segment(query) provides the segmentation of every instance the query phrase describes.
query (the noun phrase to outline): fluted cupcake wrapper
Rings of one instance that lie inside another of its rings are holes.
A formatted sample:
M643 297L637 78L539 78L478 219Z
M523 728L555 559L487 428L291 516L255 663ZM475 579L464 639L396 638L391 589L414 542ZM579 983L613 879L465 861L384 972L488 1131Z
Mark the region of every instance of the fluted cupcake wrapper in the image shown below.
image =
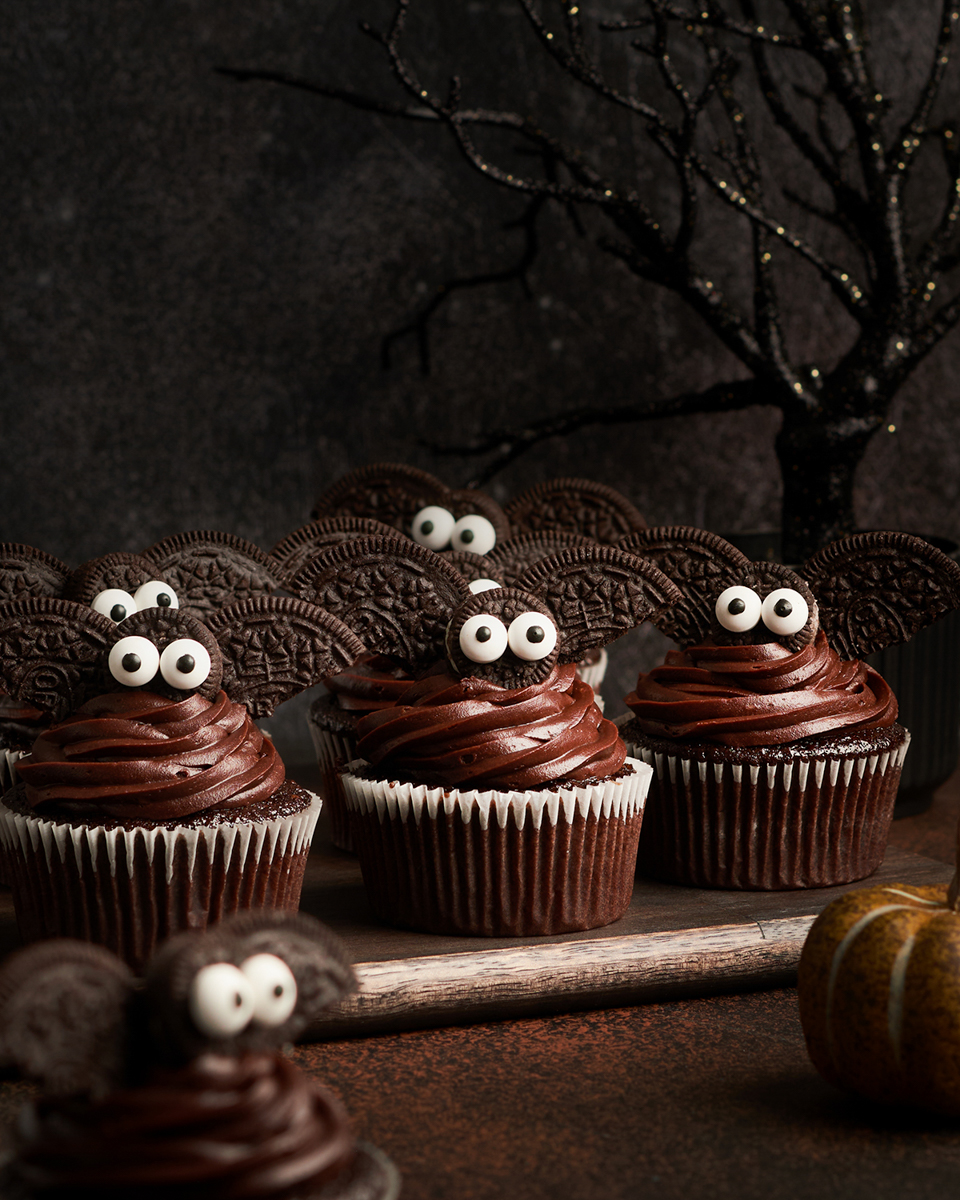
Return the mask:
M297 911L306 862L321 803L318 797L297 813L262 821L235 821L213 826L190 825L149 828L128 828L65 823L16 812L0 803L0 842L10 879L18 924L25 943L52 937L71 937L103 944L138 969L149 957L157 943L178 930L203 928L238 910L265 908Z
M629 904L644 805L652 771L642 763L628 760L632 773L594 784L547 791L463 791L364 778L352 772L364 763L353 763L342 778L366 890L375 914L388 922L434 933L493 936L535 936L601 927L621 917Z
M838 885L867 877L882 863L901 771L911 736L905 731L901 744L872 753L825 752L822 757L751 765L721 760L705 761L628 742L628 751L653 767L654 776L638 853L638 871L646 877L693 886L753 890L780 890Z
M333 845L342 850L353 853L355 849L349 815L345 801L340 771L341 766L356 757L356 739L346 734L320 728L311 718L308 723L316 753L322 781L321 790L330 824L331 838Z
M578 677L593 688L595 692L601 687L608 667L608 655L605 648L601 648L597 661L593 663L582 662L577 665L577 673Z

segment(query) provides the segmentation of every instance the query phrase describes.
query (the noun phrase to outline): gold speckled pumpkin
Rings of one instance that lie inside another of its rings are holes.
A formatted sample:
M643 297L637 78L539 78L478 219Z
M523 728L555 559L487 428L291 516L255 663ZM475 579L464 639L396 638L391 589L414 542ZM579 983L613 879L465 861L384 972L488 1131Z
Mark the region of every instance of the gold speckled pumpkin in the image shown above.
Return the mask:
M813 924L801 954L798 982L801 1021L811 1059L822 1075L834 1084L877 1101L913 1104L946 1114L960 1115L960 903L957 877L948 888L891 884L852 891L830 904Z

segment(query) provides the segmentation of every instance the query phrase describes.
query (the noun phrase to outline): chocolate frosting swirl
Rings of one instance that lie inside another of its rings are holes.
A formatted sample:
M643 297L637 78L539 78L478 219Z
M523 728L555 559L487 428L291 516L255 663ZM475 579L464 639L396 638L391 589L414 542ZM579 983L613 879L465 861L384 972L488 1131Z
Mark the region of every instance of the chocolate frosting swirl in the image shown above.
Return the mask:
M254 725L246 709L221 692L211 701L195 693L177 702L148 691L132 689L96 697L36 739L30 755L18 762L27 804L40 815L146 821L180 820L209 811L232 812L271 796L284 781L284 767L271 741Z
M352 1163L354 1146L346 1115L336 1098L285 1059L273 1054L248 1054L238 1058L205 1054L186 1067L155 1073L145 1085L123 1089L95 1102L42 1100L22 1112L16 1133L17 1155L11 1173L26 1194L48 1197L153 1198L176 1196L182 1200L232 1198L280 1200L310 1196Z
M325 679L324 684L328 692L335 697L338 705L343 710L358 714L374 711L394 705L410 684L411 679L404 666L388 655L367 654L362 656L347 670Z
M519 689L508 689L474 677L457 678L441 664L404 691L403 702L363 717L357 726L357 753L373 765L416 782L466 788L492 787L525 789L558 782L584 782L611 777L623 767L626 751L615 725L604 718L595 703L593 689L578 678L573 665L556 667L544 682Z
M875 671L860 661L844 661L829 646L821 630L813 643L794 653L775 641L758 645L720 646L705 644L669 653L664 664L639 677L636 690L625 699L641 730L649 735L687 741L701 741L730 746L754 746L786 743L825 734L892 725L897 718L897 703L887 682Z

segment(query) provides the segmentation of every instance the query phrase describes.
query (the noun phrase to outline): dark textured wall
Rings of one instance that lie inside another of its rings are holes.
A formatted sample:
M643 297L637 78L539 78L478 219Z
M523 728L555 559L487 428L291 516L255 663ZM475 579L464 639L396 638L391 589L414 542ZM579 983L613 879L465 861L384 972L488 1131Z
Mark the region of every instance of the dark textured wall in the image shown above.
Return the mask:
M606 396L616 401L707 385L731 367L725 352L688 312L580 239L557 212L544 223L546 250L531 274L532 300L515 284L459 294L434 322L432 375L420 375L414 344L400 345L389 373L377 362L380 336L408 318L439 280L458 272L493 269L518 253L519 234L500 228L521 206L470 173L438 129L404 126L270 83L239 84L214 72L218 64L267 67L394 95L381 52L355 28L361 14L382 25L393 6L386 0L85 0L7 0L0 48L3 137L2 399L5 460L0 482L3 539L34 543L72 562L113 549L134 549L183 528L225 528L267 546L306 519L315 491L349 467L380 457L414 462L455 481L473 466L432 456L419 442L425 434L448 440ZM628 493L653 522L694 522L725 530L775 524L780 490L771 442L778 418L762 411L583 433L570 441L548 443L506 471L492 489L501 497L534 480L570 471L599 477ZM857 483L862 523L960 534L960 412L955 398L960 336L953 336L903 389L892 414L897 433L876 438ZM470 95L491 102L501 90L522 105L545 93L557 118L583 121L599 155L622 150L625 131L564 92L510 3L422 0L421 69L434 81L460 63ZM791 291L790 329L814 347L835 329L800 274ZM901 15L889 38L899 57L888 73L913 71L924 24ZM718 270L736 270L736 240L720 254Z

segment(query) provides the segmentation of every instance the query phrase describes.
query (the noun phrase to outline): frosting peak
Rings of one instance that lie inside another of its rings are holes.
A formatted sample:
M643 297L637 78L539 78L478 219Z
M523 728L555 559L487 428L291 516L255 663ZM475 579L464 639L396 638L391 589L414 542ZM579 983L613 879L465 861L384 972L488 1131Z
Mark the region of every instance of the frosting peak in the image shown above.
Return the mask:
M196 693L174 701L148 691L132 689L98 696L38 737L29 756L18 762L18 773L24 781L26 802L37 812L122 820L155 821L178 820L211 810L233 810L272 796L284 779L284 767L271 741L254 725L246 709L221 692L211 701Z
M358 755L375 765L420 782L448 787L491 787L524 789L560 781L581 782L615 775L624 764L626 750L615 725L600 714L592 688L578 678L573 665L556 667L544 682L513 690L474 677L456 678L442 664L405 690L402 703L365 715L357 725Z
M897 704L890 687L876 671L861 662L841 660L820 630L814 642L794 652L774 641L757 645L723 646L705 644L669 653L663 665L639 677L636 690L625 699L642 731L653 736L737 746L780 744L834 732L892 725L897 718Z

